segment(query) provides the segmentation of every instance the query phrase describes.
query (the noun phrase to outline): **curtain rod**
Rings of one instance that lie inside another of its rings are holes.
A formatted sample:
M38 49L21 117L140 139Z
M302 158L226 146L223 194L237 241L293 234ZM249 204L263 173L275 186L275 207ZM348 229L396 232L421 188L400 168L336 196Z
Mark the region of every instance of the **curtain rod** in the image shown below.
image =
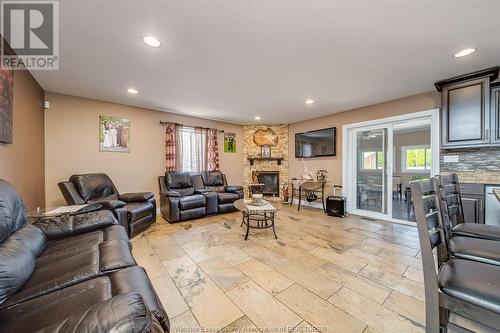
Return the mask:
M182 126L191 127L193 127L205 129L212 129L210 128L198 126L189 126L178 123L174 123L174 124ZM171 122L163 121L160 120L160 125L164 125L163 126ZM226 131L219 129L215 129L220 133L224 133Z

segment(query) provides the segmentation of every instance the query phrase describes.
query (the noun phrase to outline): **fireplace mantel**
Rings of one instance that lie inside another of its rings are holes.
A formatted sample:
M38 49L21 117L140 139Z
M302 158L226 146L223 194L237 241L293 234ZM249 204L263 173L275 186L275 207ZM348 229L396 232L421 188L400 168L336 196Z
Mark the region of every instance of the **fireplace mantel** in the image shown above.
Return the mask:
M262 157L254 156L250 156L247 158L249 161L251 166L252 165L254 164L254 161L276 161L277 163L277 165L281 165L281 163L284 159L284 157Z

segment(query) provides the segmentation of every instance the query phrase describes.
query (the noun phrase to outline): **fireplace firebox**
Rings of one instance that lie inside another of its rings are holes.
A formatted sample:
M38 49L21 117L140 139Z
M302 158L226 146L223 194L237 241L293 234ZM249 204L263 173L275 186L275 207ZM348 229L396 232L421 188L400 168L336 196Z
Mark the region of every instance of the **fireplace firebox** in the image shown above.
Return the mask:
M279 196L280 192L280 190L279 171L259 171L258 170L257 175L258 182L264 184L262 191L262 194L267 195L275 195Z

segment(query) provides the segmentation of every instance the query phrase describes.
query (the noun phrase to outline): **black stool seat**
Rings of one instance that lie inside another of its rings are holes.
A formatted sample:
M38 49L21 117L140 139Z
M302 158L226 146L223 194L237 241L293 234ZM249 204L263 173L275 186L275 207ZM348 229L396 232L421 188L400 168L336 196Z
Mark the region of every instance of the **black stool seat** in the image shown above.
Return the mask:
M500 266L500 243L496 241L476 238L464 237L454 237L450 239L450 249L454 257L462 259L471 260L493 265Z
M455 226L452 231L454 236L459 236L479 238L487 239L491 240L500 241L500 227L492 225L488 225L476 223L460 223Z
M478 262L459 259L452 259L443 264L439 272L438 279L438 284L441 291L448 295L473 304L484 309L500 314L500 267L492 265L487 265Z

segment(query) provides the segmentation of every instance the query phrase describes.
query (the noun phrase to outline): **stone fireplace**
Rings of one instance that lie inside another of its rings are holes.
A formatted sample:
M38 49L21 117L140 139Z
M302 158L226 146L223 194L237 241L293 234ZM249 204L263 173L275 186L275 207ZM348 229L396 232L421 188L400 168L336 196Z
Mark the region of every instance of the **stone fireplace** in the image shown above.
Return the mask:
M248 184L254 183L254 179L257 174L257 182L266 184L263 190L265 195L274 195L277 197L282 197L282 190L284 185L289 183L288 172L289 158L288 154L289 144L289 138L288 125L250 125L244 127L244 149L243 153L244 159L244 185L248 187ZM260 129L271 129L276 135L278 139L276 145L271 147L271 159L262 159L258 158L250 161L249 158L261 156L261 147L256 144L253 139L254 133Z

